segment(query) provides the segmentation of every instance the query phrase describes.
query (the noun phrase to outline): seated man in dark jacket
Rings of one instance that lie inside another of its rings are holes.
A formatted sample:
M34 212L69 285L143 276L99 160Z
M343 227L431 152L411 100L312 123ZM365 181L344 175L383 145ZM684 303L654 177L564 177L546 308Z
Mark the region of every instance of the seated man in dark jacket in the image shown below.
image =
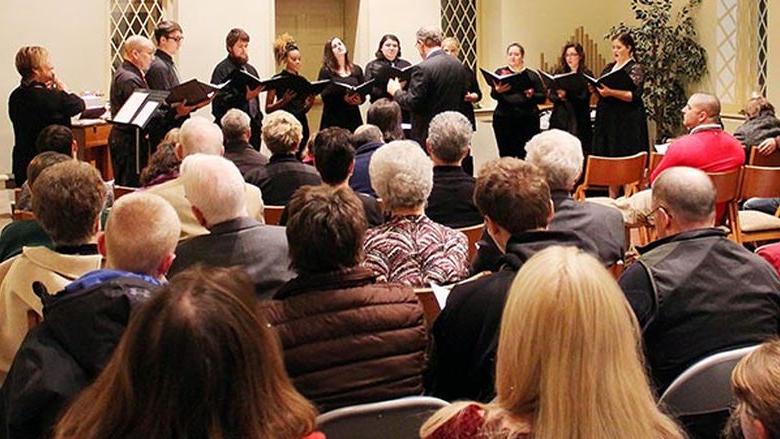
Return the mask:
M502 253L501 270L488 276L453 287L444 308L433 325L433 353L426 376L426 393L451 401L465 399L487 402L494 397L495 358L501 318L508 290L518 270L534 253L551 246L574 246L595 254L591 241L582 241L575 232L546 230L553 213L549 188L541 171L534 166L516 158L505 157L488 163L481 169L476 182L474 199L484 218L486 229Z
M385 144L381 130L374 125L364 124L357 128L351 138L352 147L356 150L354 170L349 180L349 184L352 189L360 193L364 193L376 197L376 194L371 185L369 173L369 166L373 153Z
M220 121L224 140L224 157L234 163L238 168L242 175L246 175L250 171L265 165L268 163L268 159L262 154L253 148L249 141L251 134L251 125L250 117L245 113L239 109L234 108L227 111Z
M181 242L176 249L176 258L170 270L172 276L196 264L222 267L241 266L254 282L256 295L261 298L268 298L294 275L289 267L288 246L283 227L262 224L249 216L245 199L245 184L237 167L230 161L222 157L204 154L195 154L185 158L180 169L186 198L191 203L194 216L201 225L209 230L209 234L197 236Z
M709 177L701 170L684 167L673 167L661 173L652 185L652 215L659 239L638 250L641 257L622 274L619 282L642 327L645 352L650 372L660 393L678 376L696 361L717 352L756 344L777 336L780 328L780 278L766 261L730 240L722 230L714 228L716 191Z
M265 316L277 331L283 346L286 368L298 391L324 411L346 406L421 394L427 339L421 306L411 288L397 284L378 283L372 271L361 266L363 238L367 227L361 203L349 188L323 186L305 187L298 191L290 202L287 229L292 264L298 275L275 294L274 299L260 304Z
M84 387L89 385L101 371L121 338L133 310L153 294L174 258L173 254L181 229L176 212L164 199L148 193L135 193L123 197L114 204L106 226L106 232L98 237L98 248L106 259L106 268L92 271L82 276L54 295L39 291L43 305L44 320L29 332L19 349L0 393L0 438L47 438L60 412Z
M474 204L473 199L475 180L472 176L466 173L461 165L463 160L469 153L472 135L472 126L468 119L457 111L446 111L435 116L430 124L426 146L434 165L433 172L433 186L424 212L431 220L452 228L460 228L482 223L482 216Z
M262 139L272 154L268 164L248 172L244 177L247 182L259 187L262 193L263 200L266 205L277 206L285 206L296 190L302 185L319 185L321 181L319 174L313 167L301 163L295 156L302 137L302 125L293 115L283 110L278 110L267 116L262 129Z

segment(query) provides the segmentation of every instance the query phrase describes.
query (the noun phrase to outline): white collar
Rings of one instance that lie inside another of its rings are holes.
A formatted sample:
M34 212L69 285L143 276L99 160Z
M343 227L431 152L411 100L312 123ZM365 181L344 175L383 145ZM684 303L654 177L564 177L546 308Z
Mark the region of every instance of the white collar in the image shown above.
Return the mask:
M704 124L697 126L693 128L689 131L689 134L694 134L701 131L710 130L722 130L722 127L718 124L713 123L709 124Z

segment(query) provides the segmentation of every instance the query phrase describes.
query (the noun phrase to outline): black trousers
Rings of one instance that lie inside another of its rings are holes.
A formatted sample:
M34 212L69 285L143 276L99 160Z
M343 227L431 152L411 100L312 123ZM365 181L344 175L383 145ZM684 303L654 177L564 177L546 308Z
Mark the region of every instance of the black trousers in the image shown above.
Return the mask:
M496 116L494 115L492 123L500 157L504 157L509 156L524 159L526 154L524 148L527 141L540 132L538 115L518 117Z

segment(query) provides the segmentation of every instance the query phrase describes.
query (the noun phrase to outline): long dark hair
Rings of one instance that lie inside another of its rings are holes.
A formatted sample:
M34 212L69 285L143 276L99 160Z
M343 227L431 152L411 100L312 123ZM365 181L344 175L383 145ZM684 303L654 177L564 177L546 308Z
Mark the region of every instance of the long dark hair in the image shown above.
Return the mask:
M323 57L323 64L326 68L332 72L338 72L338 62L333 52L332 45L332 41L340 37L332 37L326 41L324 48ZM353 65L350 59L348 48L345 54L345 68L348 72L353 70Z
M612 37L611 41L618 40L622 44L628 48L629 48L629 52L631 56L635 56L636 49L636 45L634 40L630 33L626 32L622 32L617 34Z
M54 437L88 439L146 437L155 438L275 438L298 439L314 431L316 412L312 405L294 389L285 371L278 340L272 329L258 313L251 280L238 269L195 267L176 276L134 316L107 366L92 385L85 389L65 413L55 430Z
M398 52L396 58L397 59L401 58L401 44L399 39L396 35L392 34L384 34L380 40L379 44L378 49L375 54L376 58L381 59L386 59L383 54L381 49L383 45L388 39L395 41L398 45Z
M578 72L583 72L586 68L585 59L585 55L584 50L581 44L574 42L569 42L563 47L560 60L562 72L565 73L570 72L571 70L567 62L565 57L566 53L569 48L574 48L580 59L578 67Z

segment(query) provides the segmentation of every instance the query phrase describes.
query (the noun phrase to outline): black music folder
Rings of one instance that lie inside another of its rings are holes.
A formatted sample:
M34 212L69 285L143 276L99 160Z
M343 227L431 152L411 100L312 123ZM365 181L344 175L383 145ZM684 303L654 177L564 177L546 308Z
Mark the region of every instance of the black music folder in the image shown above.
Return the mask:
M396 78L400 81L409 81L413 72L418 68L418 64L414 64L406 67L400 68L393 66L389 66L389 75L388 77L392 78Z
M514 90L521 91L534 88L534 86L527 69L520 72L512 73L504 75L499 75L483 68L479 68L486 82L493 88L495 88L497 84L507 84Z
M356 93L360 95L365 95L369 93L375 81L374 78L370 80L356 86L334 81L333 84L346 88L350 92Z
M285 76L272 77L272 78L263 80L245 71L237 69L235 70L228 76L230 88L244 90L248 87L250 89L254 89L262 85L266 90L275 89L285 84L289 81L289 77Z
M230 83L230 81L217 85L201 82L194 78L169 89L170 93L166 100L167 104L173 104L183 102L187 105L193 106L199 104L212 98L215 93Z
M582 74L574 71L555 75L539 70L540 75L545 82L545 84L548 88L552 88L565 90L568 92L574 92L581 91L586 85L586 80Z
M287 76L288 82L283 85L288 89L294 91L297 96L314 96L320 94L331 81L330 79L325 79L312 82L308 81L305 77L298 75L293 76Z
M604 85L612 89L625 91L629 91L635 88L634 82L625 68L622 68L603 75L597 79L588 75L583 74L587 81L596 87L600 85Z
M145 128L154 115L156 110L164 103L169 95L168 91L144 89L136 89L116 114L108 122L113 124L129 126L133 126L141 129Z

